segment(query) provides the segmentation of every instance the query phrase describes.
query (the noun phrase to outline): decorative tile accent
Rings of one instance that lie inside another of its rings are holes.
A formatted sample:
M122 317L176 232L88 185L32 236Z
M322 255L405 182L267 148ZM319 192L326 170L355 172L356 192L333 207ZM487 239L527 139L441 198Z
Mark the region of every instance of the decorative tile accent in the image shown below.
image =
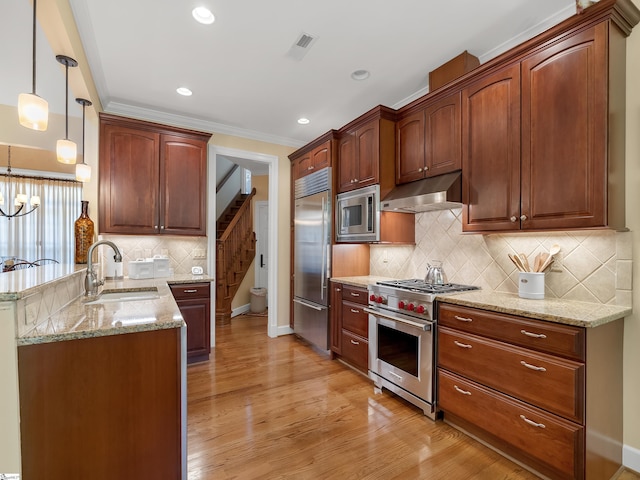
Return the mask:
M370 275L400 278L424 278L429 261L441 260L450 282L479 285L484 290L509 293L518 293L518 272L506 254L526 253L531 263L537 253L548 252L552 245L557 244L562 248L552 269L546 275L545 296L597 303L631 307L632 252L631 232L616 232L607 230L497 234L462 234L461 209L416 213L416 247L379 245L371 245Z

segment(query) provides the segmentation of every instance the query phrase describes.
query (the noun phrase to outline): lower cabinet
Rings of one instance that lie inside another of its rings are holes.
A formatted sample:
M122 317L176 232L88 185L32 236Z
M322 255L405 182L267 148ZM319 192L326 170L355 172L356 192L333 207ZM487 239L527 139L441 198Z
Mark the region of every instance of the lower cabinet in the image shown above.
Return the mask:
M171 290L182 315L187 325L187 363L192 363L204 361L209 359L211 347L210 314L210 283L193 283L191 284L176 284L170 285Z
M332 282L331 321L331 349L334 354L352 366L366 373L368 369L368 315L364 310L368 302L368 293L365 288Z
M544 476L554 479L610 479L621 465L622 425L622 350L623 319L593 328L578 327L440 302L438 306L438 408L443 412L445 421L456 425Z

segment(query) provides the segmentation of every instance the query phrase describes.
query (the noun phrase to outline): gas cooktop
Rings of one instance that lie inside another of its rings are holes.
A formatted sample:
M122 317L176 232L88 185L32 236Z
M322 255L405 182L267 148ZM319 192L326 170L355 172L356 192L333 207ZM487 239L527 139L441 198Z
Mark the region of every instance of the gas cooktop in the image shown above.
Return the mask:
M404 280L378 281L377 284L380 285L397 288L403 290L432 294L456 292L475 290L480 288L476 286L464 285L452 283L440 284L429 284L420 279L408 279Z

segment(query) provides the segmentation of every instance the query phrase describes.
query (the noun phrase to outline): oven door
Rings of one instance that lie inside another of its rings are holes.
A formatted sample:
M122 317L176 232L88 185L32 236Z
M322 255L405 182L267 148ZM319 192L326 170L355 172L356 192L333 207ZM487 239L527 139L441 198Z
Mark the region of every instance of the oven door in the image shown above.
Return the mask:
M417 321L409 316L390 312L389 313L367 308L369 315L369 354L370 376L374 381L381 380L381 384L404 398L421 407L427 412L423 402L429 404L429 408L433 413L434 397L434 335L435 323L428 321ZM419 399L418 403L408 396L404 395L402 390Z

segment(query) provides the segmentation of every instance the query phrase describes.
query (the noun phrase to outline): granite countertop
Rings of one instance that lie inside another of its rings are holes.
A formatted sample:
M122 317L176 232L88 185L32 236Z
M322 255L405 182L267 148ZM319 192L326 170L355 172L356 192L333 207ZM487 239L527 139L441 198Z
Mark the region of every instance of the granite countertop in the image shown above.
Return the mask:
M16 300L30 295L37 289L41 289L52 283L60 280L71 275L83 275L86 270L86 265L64 264L48 264L42 266L0 273L0 301L11 300Z
M346 284L366 288L370 284L374 284L379 281L396 280L393 278L378 276L351 276L349 277L332 277L330 280L333 282Z
M516 294L477 290L473 291L437 295L436 299L441 302L493 311L503 313L524 316L530 318L583 327L596 327L628 316L633 310L629 307L573 301L554 298L548 298L540 300L534 300L521 298Z
M185 323L171 292L170 285L177 284L211 282L212 278L206 275L184 275L144 280L132 280L127 278L120 280L107 280L101 293L108 293L116 291L146 291L152 289L157 289L158 298L132 301L115 301L106 303L90 304L91 300L81 295L56 313L48 317L47 321L17 339L18 346L129 333L182 327Z

